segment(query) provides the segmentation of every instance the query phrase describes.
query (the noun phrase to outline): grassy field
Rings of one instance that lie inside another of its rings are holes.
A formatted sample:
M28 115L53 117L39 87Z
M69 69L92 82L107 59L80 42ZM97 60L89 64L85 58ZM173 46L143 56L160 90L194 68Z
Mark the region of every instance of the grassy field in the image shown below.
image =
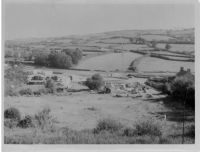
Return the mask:
M150 50L154 49L147 46L147 45L133 44L123 44L125 45L120 45L112 47L114 49L131 50Z
M143 59L142 59L139 65L138 66L139 71L148 71L150 72L155 71L159 72L157 71L161 71L168 72L166 71L172 72L176 72L180 70L180 67L184 67L185 69L190 68L193 73L194 71L194 62L187 62L175 61L165 60L157 58L151 57L147 57Z
M180 144L182 139L181 132L182 131L180 119L175 121L171 119L175 111L171 108L176 105L168 105L169 102L164 100L161 95L157 94L152 100L147 100L146 98L140 99L133 99L129 97L123 98L118 98L107 95L93 94L84 91L82 92L76 92L63 96L56 96L32 97L6 97L4 106L5 108L12 107L19 109L23 118L27 115L33 116L39 114L42 110L46 108L50 109L50 113L45 113L42 120L46 120L44 124L45 129L43 129L39 126L23 128L13 126L4 128L4 135L5 143L35 144L39 143L48 144L82 144L84 143L89 144L130 144L163 144L165 143ZM185 143L191 144L194 143L194 139L189 132L190 130L190 126L194 123L190 121L186 121L186 128ZM164 112L168 113L166 121L160 113L160 112Z
M168 50L175 52L181 52L179 53L183 52L190 53L194 52L194 45L188 44L170 44L171 48ZM157 46L159 48L165 49L165 44L158 43Z
M104 39L100 41L103 43L112 43L110 44L115 43L117 44L122 43L130 43L130 40L126 38L107 38L109 39Z
M159 41L163 40L164 41L169 41L167 40L172 39L174 38L164 35L160 35L148 34L150 35L146 34L141 36L143 37L141 38L143 38L148 41Z

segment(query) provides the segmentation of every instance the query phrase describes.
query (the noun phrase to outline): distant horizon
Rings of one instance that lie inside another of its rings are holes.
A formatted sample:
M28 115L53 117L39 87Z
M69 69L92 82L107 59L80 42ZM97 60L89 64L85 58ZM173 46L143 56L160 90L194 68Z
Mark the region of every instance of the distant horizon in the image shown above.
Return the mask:
M110 5L106 4L64 4L56 3L56 1L51 2L41 3L36 3L32 2L28 3L14 3L10 2L5 4L3 16L4 34L4 40L9 40L35 38L62 37L75 36L82 36L86 35L110 32L114 31L131 30L158 30L183 29L194 28L194 4L114 4Z
M195 27L188 27L184 28L186 27L180 27L182 28L177 28L171 29L173 28L167 29L129 29L115 30L100 32L93 33L79 34L62 35L58 36L60 35L56 36L49 36L33 37L25 37L19 38L9 39L5 39L5 41L10 40L10 41L14 40L18 40L33 39L38 39L53 38L66 37L70 37L74 36L74 37L91 35L106 33L112 32L125 31L138 31L153 30L183 30L187 29L186 30L190 29L194 29L195 31Z

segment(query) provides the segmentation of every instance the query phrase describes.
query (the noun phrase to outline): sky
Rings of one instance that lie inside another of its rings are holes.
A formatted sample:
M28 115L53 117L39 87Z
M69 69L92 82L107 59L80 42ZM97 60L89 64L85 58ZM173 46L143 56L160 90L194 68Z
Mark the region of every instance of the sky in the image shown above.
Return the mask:
M4 6L3 18L4 32L5 39L27 38L36 37L48 37L74 35L81 35L93 33L98 33L102 32L119 30L136 29L164 29L185 28L189 28L194 27L194 5L190 4L84 4L80 3L75 4L65 3L58 3L50 1L47 3L36 3L32 2L28 3L18 2L13 2L5 3Z

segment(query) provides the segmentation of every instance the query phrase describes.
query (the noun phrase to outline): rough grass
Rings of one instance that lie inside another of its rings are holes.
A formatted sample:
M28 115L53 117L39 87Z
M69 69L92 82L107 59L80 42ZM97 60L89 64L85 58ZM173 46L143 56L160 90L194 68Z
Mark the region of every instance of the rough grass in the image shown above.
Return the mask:
M97 126L93 129L83 130L79 131L70 129L66 127L62 128L55 127L55 122L51 115L49 109L44 109L35 116L36 120L34 121L35 125L31 128L22 128L15 126L11 129L5 125L4 131L5 129L4 143L7 144L180 144L182 140L181 136L177 135L172 136L170 135L163 135L162 132L163 131L160 127L161 124L152 120L144 121L138 123L132 127L128 127L115 120L108 118L97 121ZM185 136L185 143L190 144L194 143L194 136ZM191 130L194 131L193 127L191 127L188 132ZM176 130L171 131L176 133Z
M98 122L97 126L94 130L94 133L98 133L102 131L114 132L118 131L123 128L123 125L119 122L110 118L105 118L107 119L103 119Z
M147 121L142 121L137 123L135 126L135 130L136 134L141 135L139 136L143 135L147 135L158 136L162 136L162 127L160 123L155 120L145 120Z
M140 136L132 136L130 137L121 135L116 133L117 132L112 133L108 131L102 131L97 134L95 134L90 130L86 130L78 131L67 129L67 131L63 131L59 132L60 131L45 133L38 130L33 130L30 132L20 134L5 135L4 138L4 143L7 144L180 144L182 140L182 138L181 137L161 136L162 137L146 135ZM188 138L185 138L185 143L190 144L194 143L194 139L190 138L186 137Z

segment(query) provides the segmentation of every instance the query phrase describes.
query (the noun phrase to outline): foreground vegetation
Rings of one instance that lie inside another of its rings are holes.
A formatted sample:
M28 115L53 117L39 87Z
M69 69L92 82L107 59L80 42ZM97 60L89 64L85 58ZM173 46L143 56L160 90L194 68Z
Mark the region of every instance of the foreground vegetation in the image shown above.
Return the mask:
M50 109L45 109L38 113L33 116L26 116L19 121L19 111L14 108L6 110L4 114L5 119L4 123L5 129L4 128L5 133L4 140L5 144L68 144L176 144L181 143L181 136L178 131L180 126L174 126L170 128L170 132L173 133L172 135L164 134L164 129L166 132L166 127L164 122L151 119L144 121L139 122L132 126L133 127L128 127L115 120L110 118L102 119L97 122L97 126L93 129L90 129L78 131L67 128L69 127L59 128L57 125L56 119L51 115ZM194 125L189 125L191 126L186 126L185 143L194 143L195 131Z

